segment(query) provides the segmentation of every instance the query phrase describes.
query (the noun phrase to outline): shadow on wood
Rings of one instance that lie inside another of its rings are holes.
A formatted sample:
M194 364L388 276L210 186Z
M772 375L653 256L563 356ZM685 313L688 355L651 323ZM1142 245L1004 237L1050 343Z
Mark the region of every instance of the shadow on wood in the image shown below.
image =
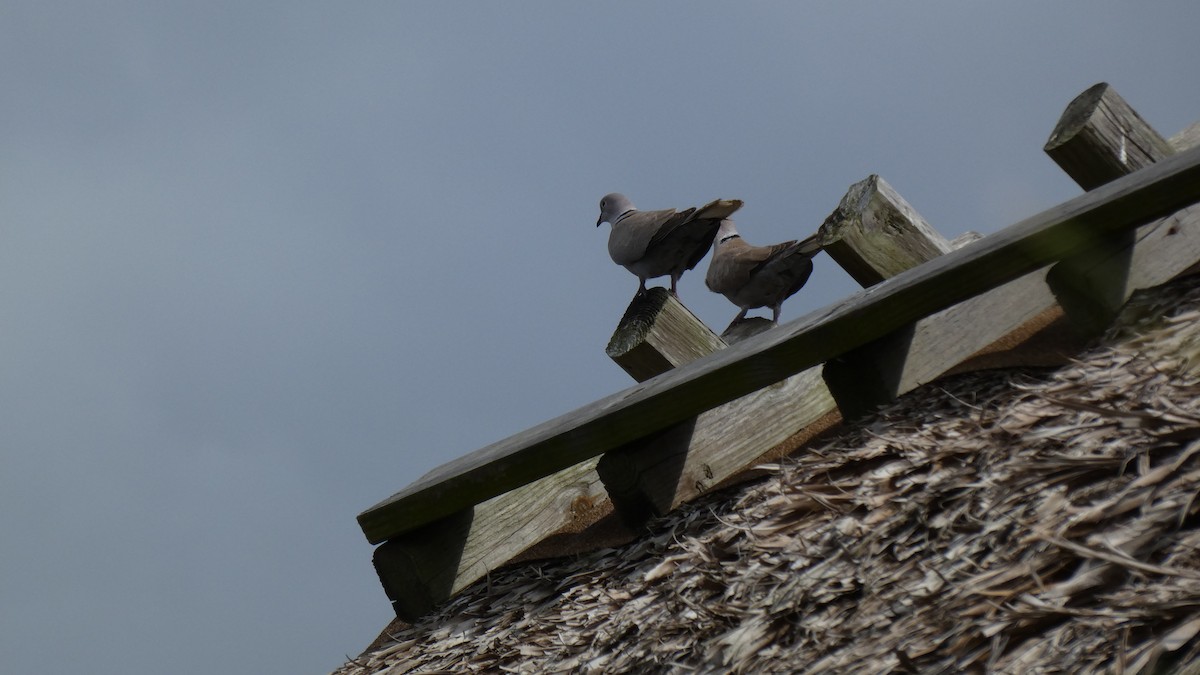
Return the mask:
M473 518L473 508L427 525L387 542L376 548L373 557L373 564L397 616L406 621L414 621L453 594L456 575Z
M1177 226L1160 227L1164 221L1141 228L1136 232L1116 233L1085 246L1053 267L1047 276L1047 282L1078 335L1088 338L1098 335L1109 326L1133 291L1167 281L1194 257L1194 245L1187 240L1195 235L1180 228L1188 220L1173 217ZM1099 83L1082 93L1068 104L1043 150L1083 189L1090 190L1162 160L1186 148L1190 142L1185 132L1168 142L1154 129L1107 83ZM1144 260L1152 254L1155 260Z
M916 327L914 323L881 338L831 359L824 364L823 377L840 410L844 420L851 422L861 419L879 406L894 400L903 392L903 375Z
M1080 254L1065 259L1051 268L1045 280L1073 326L1084 339L1100 335L1114 320L1131 293L1130 279L1134 248L1137 239L1136 232L1124 232L1100 243Z
M731 345L776 327L775 323L768 319L760 317L751 317L730 324L720 336L725 343Z
M627 526L632 529L638 528L651 518L667 514L674 506L675 487L680 483L696 424L696 417L630 445L611 451L600 458L596 470L607 491L616 511Z
M608 356L639 383L697 358L724 348L726 344L664 288L654 288L632 300L605 349ZM627 527L638 530L649 518L665 515L673 506L672 500L682 476L697 419L693 417L657 433L606 453L597 462L596 471L616 512Z
M838 421L833 403L816 369L811 369L685 420L667 429L604 454L596 466L616 511L631 529L640 527L651 517L660 516L743 473L762 457L774 458L796 449L801 443ZM636 378L660 374L647 364L682 366L707 348L715 351L726 344L666 292L661 300L635 298L610 342L609 355ZM732 342L741 341L777 327L771 320L755 317L731 325L725 336ZM637 368L630 367L624 355L640 351Z
M871 286L952 250L950 242L937 231L880 176L873 175L852 185L835 210L822 224L820 232L826 251L864 286ZM854 421L905 392L903 376L917 326L911 324L827 361L823 368L823 377L845 420Z

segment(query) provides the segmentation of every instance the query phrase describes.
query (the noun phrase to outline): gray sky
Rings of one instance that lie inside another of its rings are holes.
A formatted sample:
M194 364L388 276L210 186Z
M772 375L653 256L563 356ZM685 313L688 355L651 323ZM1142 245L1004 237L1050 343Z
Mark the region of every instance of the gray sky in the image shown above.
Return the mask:
M607 227L594 228L601 195L622 190L645 209L697 205L718 197L745 199L737 224L750 243L771 243L812 233L853 182L878 172L945 235L993 231L1079 193L1040 150L1059 114L1077 92L1107 80L1155 127L1168 136L1200 117L1200 4L1181 2L836 3L712 2L614 3L0 2L0 583L0 672L326 673L366 645L391 616L354 516L435 466L631 384L602 351L638 282L606 254ZM852 292L849 278L824 255L809 286L783 307L786 321ZM706 260L680 283L683 302L718 331L737 309L702 286Z

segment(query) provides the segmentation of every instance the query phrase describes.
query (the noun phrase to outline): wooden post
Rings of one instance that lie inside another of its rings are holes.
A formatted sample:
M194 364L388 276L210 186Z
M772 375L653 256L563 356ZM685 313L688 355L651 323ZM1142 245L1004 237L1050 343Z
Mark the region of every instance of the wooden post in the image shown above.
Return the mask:
M1083 92L1067 106L1043 150L1086 191L1171 156L1177 150L1158 133L1108 84L1100 83ZM1135 288L1142 287L1146 280L1132 278L1135 232L1127 231L1092 242L1051 268L1046 280L1076 330L1084 337L1096 336L1110 324ZM1141 235L1155 237L1153 227ZM1158 269L1172 269L1165 260ZM1187 143L1186 136L1181 136L1181 145Z
M850 187L838 206L822 225L819 231L824 250L863 287L869 287L901 272L952 250L949 242L932 227L885 181L877 175L872 175Z
M1080 94L1068 105L1045 144L1044 151L1086 191L1165 158L1173 153L1171 146L1153 129L1106 83L1099 83Z
M610 339L606 351L609 357L639 382L725 347L725 343L664 288L656 287L634 298Z
M784 454L837 421L834 405L815 368L604 454L595 468L614 506L627 526L636 527L649 518L662 515L731 478L764 456ZM654 289L632 303L609 343L608 354L640 382L725 346L724 342L663 289ZM743 340L775 325L761 318L740 323L746 327L726 332L734 340Z
M641 382L726 346L724 342L664 288L653 288L633 300L609 342L605 353L637 381ZM695 417L646 438L608 452L599 459L596 470L616 511L625 523L635 527L656 512L655 486L676 485L683 473L683 455L672 452L672 448L687 448L695 426ZM652 471L655 475L652 482L646 480Z
M411 622L488 574L553 536L568 538L593 525L612 512L605 489L595 471L598 458L593 458L485 501L413 531L397 535L377 547L372 561L398 618Z
M811 368L779 382L702 413L665 431L606 453L597 466L597 472L605 484L616 508L629 525L635 525L652 516L664 515L678 506L718 487L759 462L788 454L813 437L839 422L834 402L820 376L820 368Z
M835 210L823 223L819 232L826 251L862 285L870 286L951 250L951 244L884 180L877 175L852 185ZM824 365L823 376L845 419L856 419L881 404L892 400L899 394L905 364L912 345L915 327L911 325L830 360Z

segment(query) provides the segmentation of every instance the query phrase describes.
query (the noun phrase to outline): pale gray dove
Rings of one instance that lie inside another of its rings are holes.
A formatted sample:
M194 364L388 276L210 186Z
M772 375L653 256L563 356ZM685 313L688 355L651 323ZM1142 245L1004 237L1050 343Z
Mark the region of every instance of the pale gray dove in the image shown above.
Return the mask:
M601 212L596 226L608 221L612 226L608 243L608 250L613 261L623 266L639 278L639 294L646 291L646 279L670 275L670 292L677 295L677 283L683 273L695 267L708 251L721 221L743 205L741 200L716 200L702 207L677 211L673 209L649 211L639 211L627 197L617 192L605 196L600 203Z
M813 269L812 258L822 249L815 235L801 241L790 241L768 246L751 246L740 237L733 222L726 220L720 224L714 245L714 251L706 276L706 284L710 290L723 295L742 309L730 325L736 324L743 320L748 310L759 307L770 307L773 312L772 321L778 323L782 302L795 293L805 284Z

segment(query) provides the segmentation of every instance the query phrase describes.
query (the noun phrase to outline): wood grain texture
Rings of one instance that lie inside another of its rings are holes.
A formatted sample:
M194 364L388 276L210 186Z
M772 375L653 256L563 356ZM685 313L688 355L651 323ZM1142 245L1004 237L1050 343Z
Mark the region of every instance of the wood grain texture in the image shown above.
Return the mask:
M1181 152L1200 145L1200 121L1192 124L1169 139L1169 143L1175 152Z
M634 298L612 336L606 349L608 356L637 381L643 381L668 370L725 347L725 343L665 288L655 287Z
M374 566L397 615L407 621L412 621L553 534L583 529L611 511L604 488L595 471L597 459L593 458L576 465L389 540L378 547L374 555Z
M1191 219L1185 210L1156 225L1111 235L1065 258L1052 268L1046 278L1047 284L1073 325L1083 336L1094 336L1106 329L1135 290L1163 283L1196 262ZM1179 134L1179 148L1161 138L1112 87L1101 84L1083 93L1064 112L1046 149L1052 159L1086 191L1100 184L1101 171L1105 182L1158 161L1188 147L1191 141L1186 132ZM1140 150L1131 153L1130 145Z
M872 175L850 187L838 206L826 219L819 230L819 237L825 251L863 287L868 287L951 250L951 244L927 222L887 182L877 175Z
M359 515L359 523L369 541L377 543L666 428L712 408L775 383L957 303L1061 259L1100 235L1121 231L1170 214L1200 200L1200 148L1174 156L1020 222L1000 232L903 273L847 299L498 442L438 468L410 486Z
M819 368L811 368L786 379L704 412L684 423L604 455L597 467L597 472L608 488L614 504L631 526L650 517L664 515L678 506L707 492L748 468L753 463L837 408L821 376Z
M841 265L858 271L852 275L865 286L873 285L952 250L953 246L881 177L874 175L852 185L836 209L821 226L820 235L828 253ZM844 419L856 419L883 403L893 400L898 394L902 368L907 361L914 335L910 325L829 360L822 369L823 378Z
M1077 96L1067 107L1045 145L1044 151L1086 191L1154 163L1172 154L1173 148L1107 83L1099 83Z
M629 528L637 528L649 517L663 515L746 470L753 461L773 451L836 408L816 368L809 370L707 411L650 436L605 453L596 465L596 472L604 484L613 505ZM640 381L727 346L665 290L662 298L635 299L617 329L607 351L624 369ZM750 319L732 326L727 339L739 340L775 327L773 323L764 319ZM636 367L631 367L627 354L642 351Z

